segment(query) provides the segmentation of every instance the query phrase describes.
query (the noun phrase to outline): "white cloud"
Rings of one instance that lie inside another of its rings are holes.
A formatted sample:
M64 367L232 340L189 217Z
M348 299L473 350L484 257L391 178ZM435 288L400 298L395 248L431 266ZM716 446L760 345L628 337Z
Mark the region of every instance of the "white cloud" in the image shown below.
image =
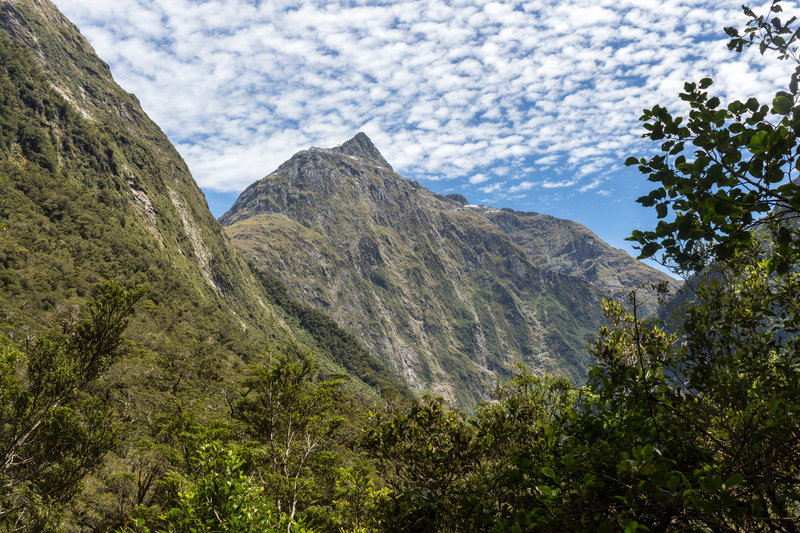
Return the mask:
M528 181L523 181L516 185L512 186L508 188L508 192L514 194L522 191L526 191L531 189L536 185L532 182Z
M579 188L579 192L583 193L597 188L601 183L602 185L603 179L601 178L596 178L589 183L584 185Z
M502 182L498 182L481 188L480 190L484 193L486 194L490 194L495 193L501 190L504 183Z
M732 98L755 94L765 99L787 81L790 67L751 52L738 56L727 51L722 26L743 24L739 0L538 0L503 2L414 0L311 3L235 0L55 0L60 8L83 30L125 89L137 94L144 107L180 149L201 186L233 192L271 171L295 151L310 146L334 146L363 128L401 174L421 178L459 180L488 194L523 192L539 182L542 195L553 189L599 190L600 180L584 181L587 176L607 175L627 154L645 151L638 119L642 109L660 103L678 111L684 108L677 96L685 81L712 75L721 94ZM784 2L784 11L796 10L796 3ZM514 185L502 189L506 173ZM538 171L558 176L543 181Z
M546 189L565 188L571 187L577 184L580 181L576 179L569 179L565 180L547 180L542 183L541 186Z

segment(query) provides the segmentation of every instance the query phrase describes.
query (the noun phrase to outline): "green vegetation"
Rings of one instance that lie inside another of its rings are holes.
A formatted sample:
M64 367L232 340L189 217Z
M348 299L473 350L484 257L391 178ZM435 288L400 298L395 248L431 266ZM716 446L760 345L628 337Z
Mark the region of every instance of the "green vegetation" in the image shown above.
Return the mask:
M354 435L367 418L365 407L343 391L341 378L317 380L315 364L310 354L297 346L290 344L270 355L265 365L253 365L231 402L231 416L218 418L211 427L205 427L179 413L161 428L168 453L181 455L161 479L163 490L157 507L147 510L140 508L133 511L126 521L128 531L147 531L188 532L195 528L199 531L306 531L308 527L323 531L357 530L367 524L376 501L383 492L375 488L371 469L356 450Z
M96 396L92 387L102 373L118 358L122 335L133 307L143 291L125 291L115 284L108 284L102 288L99 300L87 303L87 317L73 324L65 324L63 332L56 336L34 338L23 352L7 338L0 338L0 476L0 523L17 529L42 530L58 516L59 507L73 498L79 489L81 480L117 442L119 430L110 402Z
M290 533L303 533L307 530L283 514L279 519L274 518L267 502L262 496L263 488L257 485L245 475L242 468L244 464L237 453L216 443L200 446L194 459L197 469L197 479L179 495L177 505L160 517L164 529L158 529L158 533L276 533L286 531ZM138 530L144 533L150 533L150 529L145 525L145 520L137 519L127 531Z
M650 139L663 142L661 156L634 160L658 187L641 200L664 219L654 232L633 232L645 256L662 249L677 269L696 274L669 324L643 318L634 292L629 309L614 301L602 306L608 322L587 350L594 362L585 385L578 388L563 379L533 376L523 365L468 416L429 396L412 402L364 348L322 313L292 300L281 280L246 269L204 214L190 204L194 188L176 183L176 201L164 186L159 149L114 122L87 121L58 95L22 48L0 37L0 310L0 529L7 531L233 532L280 531L797 531L800 523L800 284L795 177L800 108L796 103L800 66L769 108L750 101L726 106L705 92L711 81L688 86L683 96L693 107L687 123L659 107L644 113ZM493 278L476 276L472 291L494 294L497 305L470 306L451 290L429 294L456 319L453 324L431 317L419 322L455 333L463 345L477 338L471 322L478 314L488 323L523 321L524 299ZM779 21L780 2L773 1L769 18L752 16L743 36L729 28L732 50L754 44L794 61L795 20ZM554 289L539 297L546 314L562 315L562 323L592 315L562 276L552 273L531 286ZM502 240L471 249L487 266L503 262L514 248ZM437 287L455 287L426 242L413 261L436 264ZM364 244L369 269L383 259L375 242L393 237L387 230ZM466 380L464 361L443 356L436 363ZM484 337L492 343L523 343L527 337L512 338L495 332ZM388 293L393 269L381 264L374 269ZM143 193L160 213L150 221L137 192ZM371 397L349 384L359 379L375 388ZM425 277L410 261L399 270Z
M410 392L388 373L386 367L380 364L353 335L340 327L328 315L301 303L290 297L284 283L277 278L263 271L254 269L259 280L273 303L280 307L291 317L297 320L300 327L309 332L318 345L327 347L333 361L353 376L357 376L367 384L379 390L390 388L398 388L403 394L410 395Z
M0 331L3 357L2 432L9 437L0 507L0 529L11 531L78 530L108 531L134 525L133 519L166 527L157 517L182 505L180 498L202 477L193 458L201 447L220 440L233 450L244 442L244 432L231 415L231 405L249 375L248 364L268 361L269 346L296 345L313 352L326 377L344 372L331 355L346 363L347 338L328 321L310 334L297 323L296 317L274 303L249 268L232 250L175 150L135 104L135 99L120 90L74 28L63 22L51 4L2 3L0 17L19 21L19 40L13 42L0 33ZM77 335L81 306L108 278L125 287L145 286L120 349L75 390L69 389L71 367L90 345ZM356 390L362 403L380 402L379 392L352 375L342 386L354 418L364 409L349 396ZM356 359L388 393L405 388L361 348ZM22 415L33 417L41 414L34 440L13 444L24 427ZM61 386L62 398L51 416L40 409L50 390L37 385ZM64 87L84 88L89 95L103 94L100 100L87 97L79 107L64 100ZM336 478L326 482L331 497L350 486ZM361 479L342 464L337 464L346 479ZM347 521L344 503L330 513ZM36 55L24 47L37 42Z
M551 479L540 471L547 460L562 448L561 433L572 412L576 392L566 380L540 379L521 368L521 374L494 390L496 402L484 405L468 421L461 415L446 409L441 402L427 397L398 412L375 417L364 439L365 450L377 461L377 470L391 489L375 508L383 531L509 531L516 522L525 530L539 524L519 522L529 512L544 512L547 508L540 502L541 490ZM572 530L565 522L562 529Z
M332 379L316 383L309 381L315 366L309 354L290 344L282 354L278 354L265 367L257 368L245 383L246 392L234 406L234 418L242 422L250 439L249 448L256 476L260 479L277 510L293 519L298 511L298 507L308 500L313 492L312 472L330 468L337 460L326 452L335 444L343 440L342 429L346 420L341 412L346 405L341 390L341 379Z
M742 36L736 28L725 28L731 39L729 49L739 51L756 43L762 54L769 50L777 52L779 59L796 63L786 91L778 92L769 107L754 98L731 102L724 108L719 97L708 95L713 80L706 78L697 83L687 83L680 97L692 107L688 120L673 116L660 105L646 111L641 118L648 132L645 137L661 142L661 154L648 159L630 157L626 164L635 165L654 182L662 185L638 200L642 205L655 208L661 221L654 231L635 231L631 239L641 244L641 257L649 257L663 249L667 260L676 268L690 272L700 270L711 262L732 259L740 249L746 249L755 238L770 240L768 269L783 273L796 263L800 250L796 221L800 207L800 185L796 179L800 167L800 154L796 149L800 125L800 109L797 105L800 80L800 58L797 54L797 32L791 28L795 18L782 22L779 16L782 10L779 2L773 2L767 16L757 16L747 6L744 11L751 19Z
M640 318L634 292L629 313L615 301L603 305L611 325L602 329L589 351L596 358L585 387L574 390L566 383L539 379L525 373L495 391L496 400L467 421L429 401L375 422L366 444L393 491L387 497L385 522L390 530L595 531L796 531L800 522L800 365L800 326L796 183L793 179L800 108L795 102L799 69L794 70L789 92L778 93L771 109L756 102L730 104L727 110L715 111L721 101L702 92L712 83L688 84L684 98L693 106L688 124L659 107L644 113L649 138L663 142L663 154L647 160L632 159L659 187L639 201L656 206L660 217L675 216L672 222L663 221L654 232L634 231L646 257L663 247L668 261L684 272L702 271L691 281L692 294L683 298L667 334L662 323ZM792 46L799 34L779 19L779 0L772 2L769 19L744 10L752 18L743 38L729 28L732 50L753 43L797 62ZM692 163L682 154L692 143ZM442 490L439 482L446 480L453 491Z

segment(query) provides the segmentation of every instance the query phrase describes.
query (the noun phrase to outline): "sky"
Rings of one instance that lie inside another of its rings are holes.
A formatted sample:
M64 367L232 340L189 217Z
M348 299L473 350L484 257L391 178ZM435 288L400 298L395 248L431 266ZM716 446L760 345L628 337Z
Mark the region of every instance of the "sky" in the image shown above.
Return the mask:
M712 91L726 101L754 96L767 101L788 84L791 65L751 51L739 55L727 50L724 26L745 27L740 0L538 0L507 2L418 0L305 2L277 0L54 0L61 11L79 27L124 89L137 95L145 111L164 130L186 161L216 217L221 216L245 187L273 171L294 153L312 146L333 148L363 130L399 174L441 194L461 193L472 203L543 213L584 223L611 245L636 253L625 239L634 228L653 228L656 215L634 201L651 190L645 177L623 164L628 155L649 156L658 147L642 138L641 111L657 104L685 113L678 96L685 82L713 77ZM766 13L767 2L750 2L757 13ZM798 13L797 3L783 2L784 11Z

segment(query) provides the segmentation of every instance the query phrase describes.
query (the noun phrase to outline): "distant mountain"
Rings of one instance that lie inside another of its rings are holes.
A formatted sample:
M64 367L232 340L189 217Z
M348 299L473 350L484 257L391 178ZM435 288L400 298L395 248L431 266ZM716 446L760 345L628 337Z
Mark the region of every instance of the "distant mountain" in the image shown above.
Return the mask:
M540 215L468 205L462 196L443 197L397 175L365 134L361 134L333 149L312 148L298 153L271 174L247 188L221 220L236 247L258 267L285 280L292 295L332 315L345 328L355 333L400 377L416 391L438 394L466 408L476 404L497 377L510 374L520 362L538 371L554 372L582 381L589 361L584 345L601 324L600 300L604 296L619 296L642 284L669 278L605 244L586 228L574 223Z

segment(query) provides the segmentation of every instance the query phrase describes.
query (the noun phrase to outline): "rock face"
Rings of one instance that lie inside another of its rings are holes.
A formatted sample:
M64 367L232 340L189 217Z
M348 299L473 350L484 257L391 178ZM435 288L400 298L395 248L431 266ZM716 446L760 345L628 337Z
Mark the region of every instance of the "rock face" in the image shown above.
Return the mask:
M350 156L360 161L392 170L392 168L364 132L359 132L356 136L343 144L332 149L331 151Z
M583 279L599 289L605 296L627 301L630 291L637 290L638 316L648 316L657 313L659 304L654 286L664 281L676 288L678 282L667 275L632 258L624 251L613 247L604 242L585 226L572 221L532 212L518 212L507 208L498 209L481 206L471 206L475 211L486 217L523 249L538 267Z
M620 260L625 272L639 270L657 279L662 276L627 256L627 261L582 226L548 217L468 205L463 197L442 197L396 174L365 134L361 134L333 149L310 148L295 155L270 175L248 187L221 220L236 247L258 267L284 279L296 297L328 313L367 344L392 370L415 390L437 394L468 408L481 399L497 377L511 373L520 362L540 372L555 372L581 381L589 360L583 345L601 324L600 297L620 293L636 276L614 278L610 273L617 265L610 259Z

